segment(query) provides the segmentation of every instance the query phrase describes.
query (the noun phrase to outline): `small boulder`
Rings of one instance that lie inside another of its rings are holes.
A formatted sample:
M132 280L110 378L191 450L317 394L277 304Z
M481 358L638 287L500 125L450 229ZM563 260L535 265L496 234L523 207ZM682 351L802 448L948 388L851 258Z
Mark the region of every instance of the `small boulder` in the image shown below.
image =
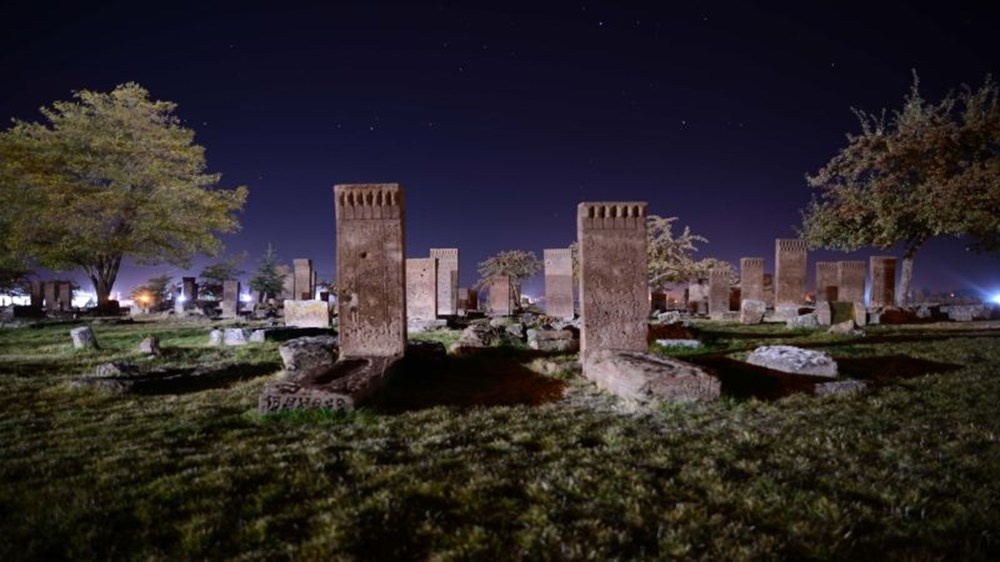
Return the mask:
M285 370L292 371L305 371L320 367L327 367L332 366L336 359L338 340L333 336L313 336L293 339L283 343L279 347L279 351Z
M95 336L90 326L82 326L70 330L70 335L75 349L83 349L87 348L91 349L95 349L99 347Z
M143 339L139 344L139 351L144 354L159 356L162 354L159 338L151 335Z
M463 331L458 340L449 346L449 352L454 353L459 353L474 348L481 348L490 347L500 339L499 333L489 325L481 323L476 323L470 325Z
M833 325L827 331L831 334L859 336L864 334L862 331L857 329L853 320L846 320L846 321Z
M517 339L522 340L525 338L525 324L518 322L507 324L504 328L507 335Z
M247 331L241 328L226 328L223 333L223 344L227 346L246 345L248 342L248 336Z
M817 328L821 325L815 313L808 313L789 318L786 322L786 326L789 328Z
M680 312L676 311L666 311L656 315L656 319L658 323L665 324L676 324L682 322L682 317Z
M747 359L747 363L775 370L795 374L831 377L836 377L838 372L836 362L828 355L822 352L784 345L757 347Z
M661 356L646 352L602 350L594 353L586 359L583 370L585 376L601 387L624 399L641 404L650 404L663 401L686 402L717 399L720 395L721 382L699 367L676 359Z
M219 346L223 345L223 331L219 329L213 329L209 335L209 346Z
M249 342L254 343L264 343L266 340L266 331L262 329L258 329L252 331L249 338Z
M574 337L573 331L568 330L529 330L528 345L533 349L550 352L566 353L578 351L579 347L578 341Z
M116 361L97 365L95 372L95 377L113 377L134 376L140 374L141 371L139 366L135 364L121 361Z

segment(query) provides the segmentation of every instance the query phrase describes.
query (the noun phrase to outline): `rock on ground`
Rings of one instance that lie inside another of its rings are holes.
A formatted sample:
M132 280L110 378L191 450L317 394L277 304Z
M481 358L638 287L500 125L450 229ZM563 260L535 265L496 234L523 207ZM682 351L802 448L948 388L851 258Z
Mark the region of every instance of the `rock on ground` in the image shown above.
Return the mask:
M794 374L833 377L837 376L837 364L830 356L822 352L783 345L757 347L747 359L747 363L771 369Z
M155 336L148 336L142 340L139 345L139 352L156 356L160 356L162 352L161 351L159 338Z
M786 326L789 328L817 328L821 325L815 313L808 313L789 318L786 322Z
M304 371L320 367L331 367L336 359L338 340L333 336L313 336L293 339L279 345L279 351L285 370L292 371Z
M845 380L841 381L836 381L818 384L814 388L814 394L818 396L858 392L867 388L867 382L858 380Z
M94 348L98 347L96 337L89 326L82 326L70 330L70 335L75 349Z
M587 359L583 371L585 376L606 390L624 399L642 404L649 404L662 401L685 402L718 399L721 388L720 381L699 367L673 358L659 356L648 352L616 351L597 351Z
M579 350L579 342L574 337L574 333L569 330L538 330L532 329L528 331L528 343L530 348L542 351L566 353L564 352L573 352Z

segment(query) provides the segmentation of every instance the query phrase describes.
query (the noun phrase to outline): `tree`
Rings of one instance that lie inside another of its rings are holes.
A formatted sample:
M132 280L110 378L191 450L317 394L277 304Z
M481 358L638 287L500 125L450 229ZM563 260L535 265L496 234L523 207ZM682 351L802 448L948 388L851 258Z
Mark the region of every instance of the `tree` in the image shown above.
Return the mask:
M194 143L194 132L182 126L172 102L151 100L147 91L135 83L127 83L108 93L80 90L71 101L60 101L40 109L46 123L32 123L14 120L12 127L0 134L0 221L10 228L12 250L51 269L82 268L93 283L99 304L107 303L124 256L145 264L169 263L186 267L195 253L216 254L222 247L215 234L235 231L240 227L234 213L244 206L247 188L217 189L220 175L207 173L203 147Z
M1000 105L997 85L987 76L982 86L975 90L965 85L957 92L949 92L939 103L931 103L921 98L917 73L902 108L887 118L885 109L878 115L854 109L862 130L857 134L848 134L846 145L813 176L806 175L807 184L819 191L803 211L801 235L810 246L852 251L867 246L889 248L902 243L903 253L900 284L896 296L897 305L906 305L911 282L915 255L928 240L937 236L965 237L973 251L1000 251Z
M133 288L129 296L134 300L139 301L145 307L151 306L158 307L167 297L171 296L172 284L172 276L168 274L162 274L149 279L145 284Z
M543 264L533 252L522 250L508 250L499 253L479 263L478 268L480 278L475 287L482 287L488 285L490 281L496 278L506 276L509 280L514 302L520 302L520 282L533 276L542 268Z
M284 281L283 276L277 270L278 262L277 264L278 257L270 243L264 255L258 263L257 271L250 280L249 283L251 289L258 292L260 296L260 302L264 302L269 298L274 298L284 290Z
M240 256L219 261L205 267L199 275L200 281L200 294L214 300L221 300L223 293L223 286L225 281L236 280L245 273L237 267L243 258Z
M712 268L723 267L732 273L732 264L712 257L694 261L693 254L698 251L695 242L709 243L705 237L692 233L687 225L677 238L673 233L673 226L678 217L662 217L651 213L646 219L647 235L647 260L648 280L651 287L661 287L666 284L684 282L692 278L704 278ZM579 278L579 242L575 240L570 246L572 255L574 280Z

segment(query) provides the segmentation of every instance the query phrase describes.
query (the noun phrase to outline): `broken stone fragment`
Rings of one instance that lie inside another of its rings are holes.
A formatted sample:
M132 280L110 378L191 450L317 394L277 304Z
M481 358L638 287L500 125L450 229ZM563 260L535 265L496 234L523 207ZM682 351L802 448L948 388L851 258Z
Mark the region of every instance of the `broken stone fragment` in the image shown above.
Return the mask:
M829 377L836 377L838 373L836 362L828 355L822 352L783 345L757 347L747 359L748 363L759 366L788 373Z

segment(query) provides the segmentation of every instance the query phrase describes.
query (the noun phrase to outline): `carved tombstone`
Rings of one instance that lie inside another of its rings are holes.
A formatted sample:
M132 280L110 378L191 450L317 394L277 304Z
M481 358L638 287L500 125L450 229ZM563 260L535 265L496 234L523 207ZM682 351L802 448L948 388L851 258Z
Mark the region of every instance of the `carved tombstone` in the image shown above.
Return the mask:
M751 258L741 258L740 263L740 277L741 299L748 300L764 301L764 258L749 257Z
M859 260L856 261L841 261L837 262L837 272L838 300L844 302L864 303L866 268L866 262Z
M712 268L709 273L709 315L716 318L720 318L722 314L730 310L730 299L729 278L728 271L718 268Z
M404 353L407 335L406 316L404 256L404 193L400 184L350 184L335 186L337 253L337 278L341 357L400 356Z
M241 287L239 281L231 280L225 280L223 283L223 291L222 300L220 304L222 318L233 318L238 317L239 313L240 299L240 293Z
M585 202L579 204L577 218L580 279L580 355L586 373L588 362L595 354L605 350L628 351L648 351L647 336L648 294L646 240L646 202Z
M479 311L479 291L473 288L469 288L467 292L466 306L466 310L473 311Z
M805 241L794 239L777 239L775 248L775 271L774 275L775 297L775 307L797 307L803 302L806 288L807 249Z
M837 262L816 262L816 302L823 301L833 302L839 300L838 267Z
M58 310L57 282L55 281L45 281L43 287L45 310L50 312Z
M292 295L291 299L300 300L310 300L314 299L315 289L314 285L315 273L313 269L312 259L302 258L293 259L293 268L294 270L292 278L293 282Z
M894 305L894 300L896 275L896 266L897 258L890 256L870 256L871 283L870 308L890 306Z
M44 286L42 281L36 278L32 278L30 281L30 305L37 308L43 306L44 296Z
M513 310L513 298L510 278L507 276L497 276L490 279L489 286L489 314L495 316L508 316L512 314Z
M435 320L439 309L437 302L439 293L437 284L439 280L438 271L438 261L434 258L412 258L406 260L406 303L408 320Z
M573 318L574 312L572 261L572 254L570 248L560 248L558 249L544 249L543 253L545 292L545 310L547 315L558 318L569 319Z
M436 299L438 316L447 316L457 314L458 308L459 250L455 248L430 248L430 258L437 258L437 294Z
M293 270L287 265L279 265L274 268L283 281L283 286L281 292L275 296L279 302L287 299L294 299L294 277Z
M57 284L57 301L59 310L64 311L68 311L72 310L72 283L68 281L59 281Z
M183 307L185 310L189 310L197 308L198 288L195 277L183 277L182 280L183 294L185 298L183 302Z

